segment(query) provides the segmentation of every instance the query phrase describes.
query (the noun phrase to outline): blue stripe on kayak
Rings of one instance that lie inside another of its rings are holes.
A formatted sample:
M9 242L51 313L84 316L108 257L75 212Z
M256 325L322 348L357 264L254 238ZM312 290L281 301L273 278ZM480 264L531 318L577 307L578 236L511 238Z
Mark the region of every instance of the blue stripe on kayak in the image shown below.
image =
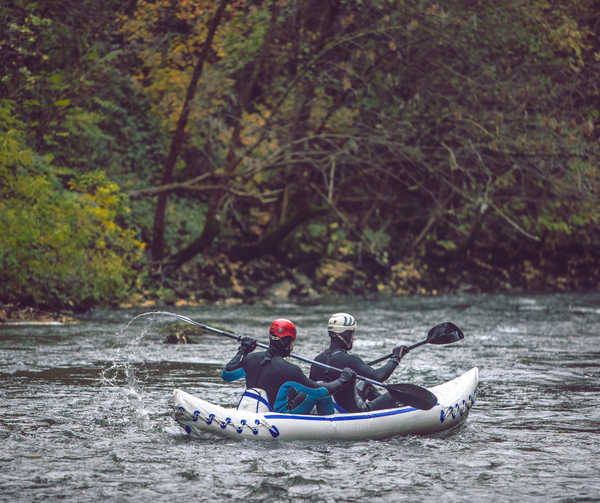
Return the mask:
M359 420L370 419L380 417L391 416L405 413L420 410L415 408L402 408L402 409L382 411L380 412L374 412L369 414L355 415L346 414L333 416L300 415L284 414L270 414L264 415L265 419L290 419L316 421L329 421L333 422L340 421Z

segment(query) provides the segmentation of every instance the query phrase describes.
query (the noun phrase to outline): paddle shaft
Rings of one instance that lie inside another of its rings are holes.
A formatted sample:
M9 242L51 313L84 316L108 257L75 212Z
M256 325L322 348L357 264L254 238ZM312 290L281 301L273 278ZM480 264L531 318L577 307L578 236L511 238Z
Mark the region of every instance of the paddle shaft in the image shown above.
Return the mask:
M366 364L370 366L381 362L390 358L395 355L393 354L395 353L391 353L387 355L377 359ZM415 348L425 344L429 341L425 340L411 346L407 347L407 351L409 351Z
M173 316L181 320L208 331L234 339L241 343L243 337L195 322L189 318L175 313L165 312L160 312L160 311L155 314L163 314ZM290 357L312 364L316 365L329 370L342 373L342 370L316 361L296 355L291 352ZM356 374L356 378L364 381L387 389L387 385ZM268 349L269 346L257 342L257 346L264 349ZM424 343L425 341L410 347L411 349ZM385 358L390 358L392 355Z

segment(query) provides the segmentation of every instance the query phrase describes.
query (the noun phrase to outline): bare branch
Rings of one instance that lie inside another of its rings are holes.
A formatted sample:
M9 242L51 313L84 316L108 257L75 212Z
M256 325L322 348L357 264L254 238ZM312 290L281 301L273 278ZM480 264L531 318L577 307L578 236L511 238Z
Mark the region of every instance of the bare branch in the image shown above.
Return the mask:
M538 236L534 236L523 229L500 210L495 204L490 201L487 201L490 206L501 216L514 227L520 232L529 238L535 241L540 242L541 240Z

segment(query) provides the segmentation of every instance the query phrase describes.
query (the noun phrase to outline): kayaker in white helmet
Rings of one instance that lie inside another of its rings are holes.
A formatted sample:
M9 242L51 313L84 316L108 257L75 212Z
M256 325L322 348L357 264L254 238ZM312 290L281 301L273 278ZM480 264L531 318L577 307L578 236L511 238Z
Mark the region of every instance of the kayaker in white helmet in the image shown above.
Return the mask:
M408 352L406 346L401 345L392 349L393 355L387 363L378 369L374 369L368 365L359 357L348 353L353 347L357 325L356 319L352 315L345 313L336 313L330 317L327 327L330 343L330 347L316 357L315 361L337 368L349 368L353 370L359 375L379 382L383 382L390 377L399 364L402 357ZM381 394L371 387L357 390L356 387L348 387L338 391L334 395L334 401L347 412L351 413L372 410L379 410L393 408L401 405L388 393ZM328 370L313 364L310 373L310 380L329 382L339 377L339 372Z

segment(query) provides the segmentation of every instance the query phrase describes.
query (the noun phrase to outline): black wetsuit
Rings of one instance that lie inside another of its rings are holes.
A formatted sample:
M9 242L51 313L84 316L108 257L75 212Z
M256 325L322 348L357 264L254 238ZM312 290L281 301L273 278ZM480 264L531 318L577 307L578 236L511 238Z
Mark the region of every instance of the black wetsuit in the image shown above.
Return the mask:
M378 369L373 369L357 356L348 354L344 342L337 338L333 338L329 349L318 355L315 360L333 367L341 369L348 367L356 371L358 375L380 382L386 381L398 366L398 361L394 358ZM369 402L365 402L358 396L354 387L347 387L335 393L334 398L337 404L350 413L371 410L379 410L396 407L398 405L395 399L386 393ZM341 374L312 364L309 378L315 381L321 381L328 382L338 378Z
M270 405L273 409L281 386L289 382L295 382L312 389L325 387L332 395L342 387L341 383L331 383L327 384L315 382L307 377L299 367L285 360L283 356L287 353L277 348L270 347L268 351L254 352L244 356L244 352L238 352L224 369L228 372L232 372L242 367L246 375L246 387L251 388L255 387L265 390L268 395ZM290 404L290 409L293 410L294 406ZM294 392L290 400L296 396Z

